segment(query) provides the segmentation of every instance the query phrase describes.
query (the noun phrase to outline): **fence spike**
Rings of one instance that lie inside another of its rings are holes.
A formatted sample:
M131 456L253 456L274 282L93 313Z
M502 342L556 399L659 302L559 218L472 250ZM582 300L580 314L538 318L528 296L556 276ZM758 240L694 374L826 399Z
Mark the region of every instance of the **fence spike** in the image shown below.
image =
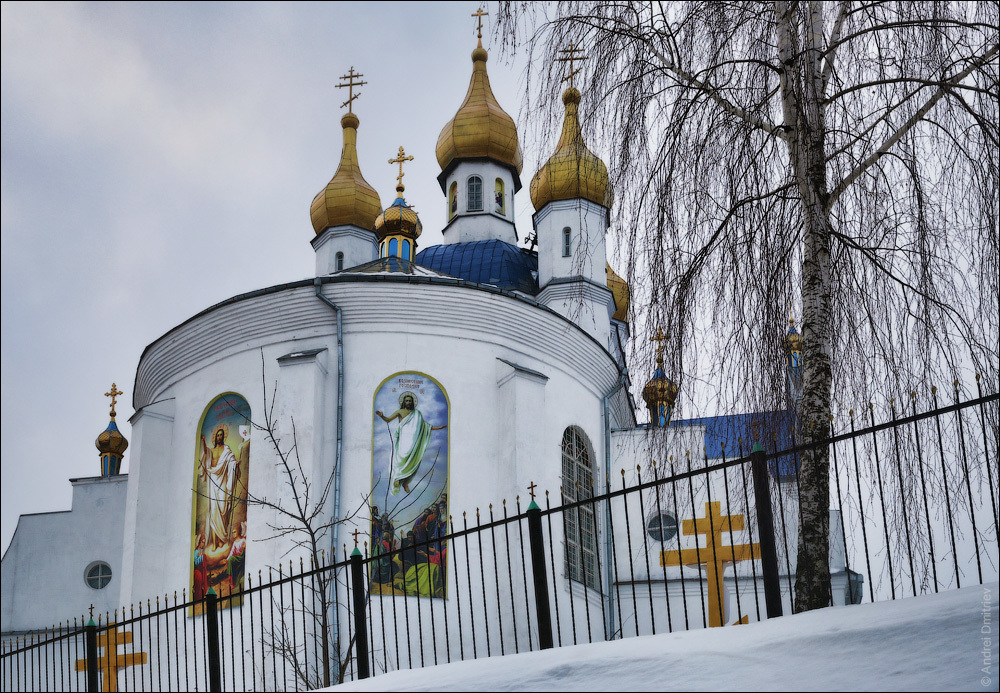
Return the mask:
M935 395L937 391L937 389L936 385L932 385L931 388L932 395Z

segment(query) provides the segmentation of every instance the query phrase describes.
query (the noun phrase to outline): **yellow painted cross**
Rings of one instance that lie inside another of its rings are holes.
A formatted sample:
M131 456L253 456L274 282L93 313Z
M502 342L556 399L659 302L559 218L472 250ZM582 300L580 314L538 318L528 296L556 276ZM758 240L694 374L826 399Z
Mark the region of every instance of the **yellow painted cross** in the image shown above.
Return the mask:
M121 645L131 644L133 639L132 632L116 629L113 624L109 624L109 629L97 635L97 647L104 650L103 655L99 656L97 661L98 667L102 674L102 691L116 691L118 670L133 666L146 664L148 656L145 652L130 654L120 654L117 649ZM87 671L87 659L76 660L75 671Z
M661 552L660 561L661 566L694 565L705 565L708 580L709 620L709 627L718 627L724 624L725 617L722 597L723 583L723 575L726 564L758 558L760 549L759 543L724 546L722 542L722 532L735 532L744 530L744 515L728 515L724 516L720 514L721 502L705 503L705 517L693 520L687 519L682 521L682 531L684 535L695 535L706 534L707 546L703 548Z

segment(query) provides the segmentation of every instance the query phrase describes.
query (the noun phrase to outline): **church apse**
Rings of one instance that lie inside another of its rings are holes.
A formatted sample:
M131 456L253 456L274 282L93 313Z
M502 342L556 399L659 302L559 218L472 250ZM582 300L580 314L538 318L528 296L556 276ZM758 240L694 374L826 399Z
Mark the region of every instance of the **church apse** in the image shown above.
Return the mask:
M444 389L432 377L416 372L401 372L388 377L376 389L373 406L371 525L371 555L382 556L372 563L372 593L414 596L446 597L448 544L432 540L448 534L449 430L449 402Z
M245 398L235 393L226 393L216 397L204 410L196 435L194 460L192 513L191 594L194 599L202 599L211 587L219 597L239 593L243 589L246 541L247 497L251 429L251 409ZM192 613L200 613L199 606Z

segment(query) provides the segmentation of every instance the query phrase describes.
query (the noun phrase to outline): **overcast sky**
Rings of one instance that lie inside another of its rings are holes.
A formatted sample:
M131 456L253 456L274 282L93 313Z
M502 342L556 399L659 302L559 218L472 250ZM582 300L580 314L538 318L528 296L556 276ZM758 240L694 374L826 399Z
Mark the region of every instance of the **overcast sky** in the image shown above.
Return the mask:
M406 167L406 196L425 223L421 246L439 244L446 211L434 151L437 135L462 102L470 79L477 3L388 3L60 4L4 2L2 6L2 410L2 547L6 550L20 514L70 509L71 487L66 479L100 474L94 440L108 423L108 390L114 381L125 393L118 406L118 425L129 439L133 379L143 347L200 310L241 292L314 276L309 204L335 172L341 149L340 104L348 97L334 86L352 65L368 80L354 109L360 120L358 149L363 173L388 206L394 195L396 167L386 163L402 144L416 159ZM520 238L531 228L527 185L538 164L538 150L550 151L558 133L550 130L539 144L524 125L522 67L503 58L486 35L494 95L518 123L525 155L524 187L516 200Z

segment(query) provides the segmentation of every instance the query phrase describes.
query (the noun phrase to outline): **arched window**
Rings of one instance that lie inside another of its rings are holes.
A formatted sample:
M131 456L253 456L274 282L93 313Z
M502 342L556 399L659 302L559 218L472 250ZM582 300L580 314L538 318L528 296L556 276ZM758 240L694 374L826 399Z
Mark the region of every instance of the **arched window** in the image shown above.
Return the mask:
M395 237L389 240L388 249L388 256L392 257L398 255L398 241Z
M468 179L467 194L467 211L483 211L483 188L482 179L478 176L473 176Z
M408 260L412 260L410 252L411 244L409 240L402 240L402 249L401 258Z
M562 257L570 257L572 252L572 240L571 229L568 227L564 227L562 234Z
M584 504L563 512L565 539L566 574L569 578L592 588L598 588L597 532L594 505ZM577 426L570 426L564 432L562 442L562 499L564 504L592 498L594 494L593 483L593 449L585 433Z
M337 252L335 258L335 265L336 271L340 271L344 269L344 252Z
M448 205L448 219L450 220L457 214L457 201L458 189L457 182L453 181L449 190Z
M386 242L384 241L379 244L379 257L382 258L386 257Z
M505 215L505 200L504 183L501 178L496 178L495 183L495 212L501 215Z

